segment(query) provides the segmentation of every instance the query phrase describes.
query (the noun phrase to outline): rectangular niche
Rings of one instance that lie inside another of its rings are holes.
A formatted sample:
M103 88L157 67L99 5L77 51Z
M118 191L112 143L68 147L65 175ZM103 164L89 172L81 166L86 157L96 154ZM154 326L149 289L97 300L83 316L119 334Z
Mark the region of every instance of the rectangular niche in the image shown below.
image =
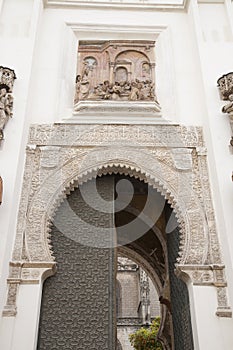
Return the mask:
M160 111L160 107L155 94L155 41L143 40L114 40L102 41L79 41L75 96L74 101L74 111L77 113L103 113L120 114L128 112L135 114L141 113L158 116Z

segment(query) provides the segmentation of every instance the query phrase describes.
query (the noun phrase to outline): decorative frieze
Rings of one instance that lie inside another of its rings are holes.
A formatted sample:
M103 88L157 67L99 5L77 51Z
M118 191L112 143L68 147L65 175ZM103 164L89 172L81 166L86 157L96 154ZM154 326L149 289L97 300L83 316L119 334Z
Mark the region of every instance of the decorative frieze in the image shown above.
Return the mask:
M11 69L6 67L0 66L0 144L3 139L4 139L4 135L3 131L10 117L11 118L13 114L13 97L12 93L14 82L16 78L15 72Z
M168 149L185 148L195 148L199 151L204 149L206 153L206 149L204 147L202 131L201 127L192 127L169 124L161 125L105 125L107 124L99 125L95 124L89 125L76 124L72 125L63 123L58 123L54 124L45 124L39 125L37 124L30 126L28 143L32 149L35 145L40 146L80 146L96 146L110 146L113 142L122 141L120 142L129 145L133 142L137 145L149 147L151 146L155 150L159 147Z

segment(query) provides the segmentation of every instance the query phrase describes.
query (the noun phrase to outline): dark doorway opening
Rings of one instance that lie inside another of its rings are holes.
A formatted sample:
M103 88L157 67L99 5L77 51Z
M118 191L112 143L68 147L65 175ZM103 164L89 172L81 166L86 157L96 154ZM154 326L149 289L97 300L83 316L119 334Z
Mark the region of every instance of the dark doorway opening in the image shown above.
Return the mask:
M158 337L163 345L163 349L182 350L193 350L193 342L188 291L185 283L176 277L174 272L179 250L179 230L174 218L172 210L163 197L154 189L144 182L126 175L104 175L89 181L73 191L61 205L57 211L51 233L51 239L54 253L57 263L57 273L45 281L43 291L37 350L61 350L65 349L94 350L113 350L117 347L126 350L117 340L116 333L116 320L120 313L119 299L117 304L116 294L119 298L119 286L116 282L117 266L117 254L138 263L146 272L153 282L158 293L161 306L161 325ZM108 212L98 207L98 202L92 192L93 181L96 185L98 195L107 202ZM99 227L109 230L109 242L105 235L101 236ZM148 314L141 312L142 324L149 323ZM100 239L106 243L105 248L95 244ZM87 193L92 196L88 204L85 197ZM69 216L70 211L76 215Z

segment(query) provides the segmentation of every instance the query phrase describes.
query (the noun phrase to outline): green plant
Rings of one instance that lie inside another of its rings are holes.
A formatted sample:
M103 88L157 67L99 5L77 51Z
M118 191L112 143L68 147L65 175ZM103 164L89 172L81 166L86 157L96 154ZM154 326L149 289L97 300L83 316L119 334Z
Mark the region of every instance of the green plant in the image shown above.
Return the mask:
M135 350L162 350L162 346L160 342L157 340L157 336L160 325L160 317L156 317L153 321L150 327L143 327L139 329L133 333L129 335L130 342L132 346L133 346Z

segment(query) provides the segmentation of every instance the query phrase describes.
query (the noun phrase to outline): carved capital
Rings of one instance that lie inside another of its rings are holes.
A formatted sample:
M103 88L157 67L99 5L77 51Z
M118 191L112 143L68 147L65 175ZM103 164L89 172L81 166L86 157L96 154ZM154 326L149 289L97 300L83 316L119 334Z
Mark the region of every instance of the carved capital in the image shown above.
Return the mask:
M209 286L213 285L217 287L226 287L226 284L224 270L225 266L220 264L216 265L177 265L176 268L176 275L185 281L192 280L190 281L195 285L205 286L209 285Z
M213 285L214 283L214 279L213 272L210 266L206 265L178 265L176 266L176 270L175 272L177 276L186 282L190 279L193 284L194 285Z

